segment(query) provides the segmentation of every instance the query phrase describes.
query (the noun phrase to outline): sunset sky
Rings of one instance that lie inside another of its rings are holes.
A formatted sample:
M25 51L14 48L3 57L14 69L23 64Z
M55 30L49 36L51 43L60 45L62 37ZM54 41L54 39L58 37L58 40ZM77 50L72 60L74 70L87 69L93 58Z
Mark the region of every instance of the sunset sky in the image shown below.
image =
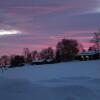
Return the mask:
M65 37L68 38L77 39L86 49L89 47L90 43L88 43L91 38L92 38L93 34L91 33L96 32L97 32L100 27L100 0L0 0L0 55L7 54L9 54L22 53L22 49L27 47L31 50L40 50L49 46L51 46L54 48L58 41ZM9 34L4 34L7 33Z

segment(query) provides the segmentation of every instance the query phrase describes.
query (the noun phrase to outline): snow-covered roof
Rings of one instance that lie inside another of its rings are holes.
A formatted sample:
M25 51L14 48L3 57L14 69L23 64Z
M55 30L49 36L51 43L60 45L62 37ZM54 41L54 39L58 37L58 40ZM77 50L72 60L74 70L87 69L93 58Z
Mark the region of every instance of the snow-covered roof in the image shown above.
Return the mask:
M39 60L33 60L32 63L37 63L46 61L49 62L53 61L53 59L43 59Z
M46 59L43 59L39 60L35 60L31 61L34 63L35 62L39 63L37 62L44 62L45 60Z
M53 59L48 59L45 61L49 62L53 61Z
M82 52L77 55L93 55L97 53L99 51L85 51L87 52ZM99 52L100 54L100 51Z

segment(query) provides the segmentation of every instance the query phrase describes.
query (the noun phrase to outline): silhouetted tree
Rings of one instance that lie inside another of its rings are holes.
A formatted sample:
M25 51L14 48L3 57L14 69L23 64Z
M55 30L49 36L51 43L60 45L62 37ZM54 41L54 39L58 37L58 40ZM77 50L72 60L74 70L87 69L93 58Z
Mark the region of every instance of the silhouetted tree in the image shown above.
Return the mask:
M12 56L11 57L11 66L14 67L19 66L23 66L25 62L24 57L25 56L14 55Z
M26 63L31 63L32 61L32 56L30 52L29 48L24 48L23 53L24 51L24 58Z
M90 40L90 42L94 43L95 46L97 50L100 50L100 32L96 32L95 34L94 32L94 35L93 39Z
M33 50L35 51L32 51L31 56L32 54L32 60L35 60L38 53L37 50Z
M62 50L62 46L61 42L58 42L57 46L56 47L56 61L58 62L62 61L62 53L61 55Z
M9 57L5 55L3 56L1 56L1 63L4 65L8 65L10 60L9 61Z
M93 40L92 38L90 41L90 42L94 43L94 44L96 48L96 52L98 56L96 57L100 58L100 51L99 53L100 49L100 31L95 33L94 34Z
M54 50L50 47L46 48L48 49L43 49L40 53L41 57L44 59L53 59L54 57Z
M73 60L78 52L79 51L78 44L77 40L67 39L63 39L59 42L58 43L56 47L56 60L61 61Z
M96 51L96 49L95 45L91 46L90 46L88 50L89 51Z

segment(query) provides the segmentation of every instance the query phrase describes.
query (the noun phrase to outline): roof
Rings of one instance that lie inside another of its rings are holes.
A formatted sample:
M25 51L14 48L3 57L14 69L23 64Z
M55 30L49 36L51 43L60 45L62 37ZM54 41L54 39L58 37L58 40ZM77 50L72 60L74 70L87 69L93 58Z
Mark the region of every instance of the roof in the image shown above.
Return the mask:
M44 62L45 60L46 59L43 59L39 60L35 60L31 61L34 63L35 62L39 63L37 62Z
M46 62L44 61L48 62L48 63L53 61L53 59L43 59L39 60L33 60L32 63L37 63Z
M87 52L82 52L77 55L82 55L80 56L84 55L82 56L87 55L93 55L98 53L98 51L85 51ZM99 52L100 54L100 51Z

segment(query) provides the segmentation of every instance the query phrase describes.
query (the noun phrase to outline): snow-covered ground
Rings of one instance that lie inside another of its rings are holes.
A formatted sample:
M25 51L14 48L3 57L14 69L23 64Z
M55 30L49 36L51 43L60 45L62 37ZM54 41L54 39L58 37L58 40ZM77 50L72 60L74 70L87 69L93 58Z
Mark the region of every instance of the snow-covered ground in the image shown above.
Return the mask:
M2 70L0 68L0 100L100 100L100 60L98 60L96 61L77 62L69 62L56 64L44 65L33 65L35 66L26 65L25 67L17 68L11 68L7 70L5 70L2 74Z

